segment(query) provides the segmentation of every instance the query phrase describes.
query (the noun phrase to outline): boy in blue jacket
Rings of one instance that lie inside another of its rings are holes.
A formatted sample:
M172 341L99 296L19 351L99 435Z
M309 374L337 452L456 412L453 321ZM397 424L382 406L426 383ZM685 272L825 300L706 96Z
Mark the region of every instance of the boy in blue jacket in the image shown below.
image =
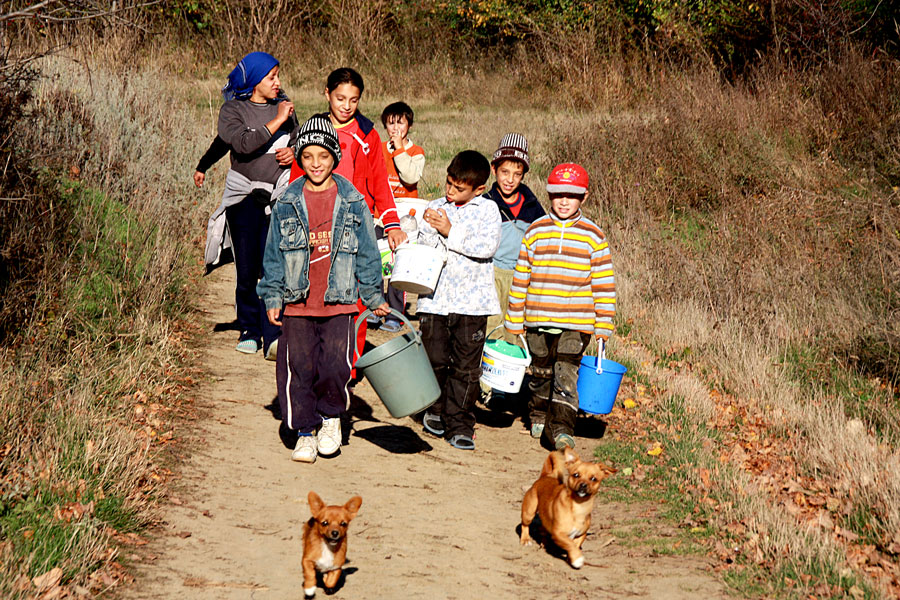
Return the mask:
M364 198L347 179L333 172L341 157L341 149L336 130L327 118L316 116L307 121L300 130L294 152L305 175L292 183L274 205L263 260L263 276L256 289L265 304L269 321L283 328L282 339L277 348L276 375L280 408L285 425L299 435L291 459L312 464L318 455L329 456L338 453L341 443L340 416L348 406L355 316L359 299L378 316L386 316L390 309L382 294L381 258L376 242L372 216Z
M494 281L501 307L501 313L488 317L487 332L503 324L508 305L508 296L524 233L533 222L547 214L533 192L522 182L530 167L527 139L519 133L508 133L501 140L491 160L491 170L495 178L495 183L485 195L497 205L501 216L501 239L499 248L493 258ZM489 389L485 384L481 384L483 397L487 406L493 409L502 409L505 398L504 392ZM503 335L511 344L516 341L503 330Z

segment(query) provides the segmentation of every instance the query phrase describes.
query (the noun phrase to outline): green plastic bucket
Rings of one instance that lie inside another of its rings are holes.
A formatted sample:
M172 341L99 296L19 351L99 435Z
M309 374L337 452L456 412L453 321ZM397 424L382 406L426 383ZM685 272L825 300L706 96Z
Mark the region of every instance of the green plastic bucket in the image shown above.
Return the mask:
M482 359L482 374L479 380L494 389L509 393L515 393L519 391L527 368L532 361L524 337L520 335L521 347L502 340L486 339ZM503 326L497 326L488 335L488 339L496 331Z
M354 366L364 374L383 403L394 418L404 417L420 412L434 403L440 397L440 389L420 336L403 314L392 309L391 314L404 322L409 331L361 355ZM366 310L356 319L356 332L371 312Z

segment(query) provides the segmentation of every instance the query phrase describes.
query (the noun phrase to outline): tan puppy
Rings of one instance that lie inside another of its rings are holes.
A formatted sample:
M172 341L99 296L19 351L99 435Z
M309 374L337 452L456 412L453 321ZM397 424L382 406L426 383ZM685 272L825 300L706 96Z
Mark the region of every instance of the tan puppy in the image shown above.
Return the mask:
M523 500L522 509L520 541L522 545L531 545L529 527L536 514L540 516L540 522L555 543L567 553L570 565L578 570L584 565L584 559L581 548L590 526L595 494L599 491L601 480L618 471L602 463L583 462L571 448L560 451L551 452L545 461L539 478L526 493Z
M347 543L346 535L349 524L358 512L363 499L359 496L354 496L343 506L326 506L320 497L311 490L307 496L312 516L304 526L303 533L303 550L302 566L304 581L304 593L307 598L314 596L316 591L316 572L322 572L324 587L330 589L335 587L340 579L342 567L346 561Z

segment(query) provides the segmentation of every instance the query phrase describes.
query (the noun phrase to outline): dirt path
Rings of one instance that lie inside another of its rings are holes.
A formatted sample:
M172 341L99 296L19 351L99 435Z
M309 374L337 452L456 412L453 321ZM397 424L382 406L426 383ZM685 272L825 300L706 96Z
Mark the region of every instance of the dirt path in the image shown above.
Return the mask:
M357 493L365 499L359 516L352 524L345 583L334 598L487 598L524 600L534 598L725 598L722 585L708 574L709 562L699 557L656 557L647 549L626 547L609 532L626 520L645 515L652 520L653 508L616 505L596 505L591 531L584 545L588 565L577 571L538 547L520 547L516 531L523 492L535 478L546 455L515 421L476 426L476 452L463 452L425 434L412 419L392 419L366 382L358 385L350 440L336 459L320 459L313 465L294 463L279 437L273 363L234 352L235 332L214 332L214 325L233 321L233 282L231 269L224 268L209 276L204 298L211 333L202 359L213 378L199 396L209 407L209 418L197 422L195 451L184 468L172 503L165 506L163 532L150 546L151 559L139 568L137 587L125 592L127 598L217 599L302 599L300 529L310 513L305 499L309 490L317 491L327 503L342 503ZM598 440L579 438L579 454L589 458ZM388 338L378 332L369 339L377 344Z

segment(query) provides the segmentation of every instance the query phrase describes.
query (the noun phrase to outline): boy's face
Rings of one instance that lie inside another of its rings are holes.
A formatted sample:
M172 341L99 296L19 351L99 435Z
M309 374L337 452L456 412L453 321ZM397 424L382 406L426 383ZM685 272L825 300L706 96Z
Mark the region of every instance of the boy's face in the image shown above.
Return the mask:
M351 120L357 111L361 95L360 89L350 83L341 83L334 90L329 92L326 87L325 96L329 104L329 113L338 124L344 124Z
M511 198L517 191L524 176L525 169L522 162L515 160L504 160L491 167L494 174L502 197L507 198Z
M334 158L330 152L322 146L312 145L303 148L299 157L300 164L306 175L309 182L315 187L320 186L330 178L334 167Z
M551 208L554 214L559 218L563 220L567 219L576 214L582 204L588 195L586 191L584 195L577 195L569 193L550 194Z
M465 204L475 197L483 193L485 189L484 185L474 188L469 184L458 180L448 175L446 182L446 198L455 204L460 205Z
M386 122L386 129L389 137L392 139L399 136L401 140L406 140L409 130L409 125L405 115L388 115Z

